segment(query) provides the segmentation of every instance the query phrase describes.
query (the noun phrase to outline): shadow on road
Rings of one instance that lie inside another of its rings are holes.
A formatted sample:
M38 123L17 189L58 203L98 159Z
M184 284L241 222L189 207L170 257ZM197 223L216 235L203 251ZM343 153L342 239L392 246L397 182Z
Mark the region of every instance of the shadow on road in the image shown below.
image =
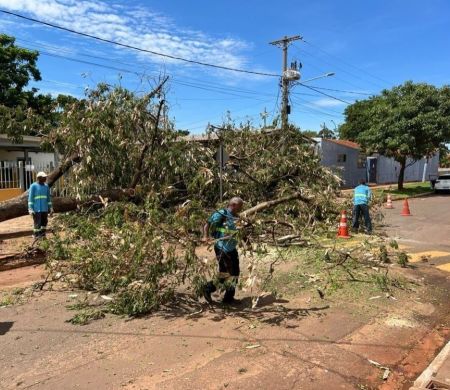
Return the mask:
M268 295L260 298L257 307L252 308L252 301L251 297L245 297L236 304L232 305L225 305L220 302L215 302L211 305L197 301L188 295L184 295L180 294L175 303L165 307L152 315L166 319L175 319L181 317L185 317L191 320L195 321L202 318L208 318L212 321L217 322L223 321L228 317L239 317L248 320L257 320L262 323L279 326L284 322L291 320L297 320L312 315L319 316L324 315L326 310L329 309L329 305L325 305L317 307L303 308L295 308L283 306L290 301L283 299L278 299L272 295Z
M0 336L5 335L12 327L14 323L15 322L0 322Z

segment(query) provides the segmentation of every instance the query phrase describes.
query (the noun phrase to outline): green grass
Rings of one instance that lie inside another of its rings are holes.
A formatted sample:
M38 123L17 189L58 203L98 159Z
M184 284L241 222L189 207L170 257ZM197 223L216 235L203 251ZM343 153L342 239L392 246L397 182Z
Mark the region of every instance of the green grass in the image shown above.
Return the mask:
M103 310L92 308L86 308L84 309L83 309L77 313L70 319L66 321L75 325L86 325L95 320L97 320L105 317L105 314Z
M356 259L348 259L345 263L345 268L339 266L326 271L333 263L325 257L324 249L308 248L290 250L290 258L295 264L289 272L276 272L267 289L279 296L292 297L307 291L319 302L317 290L324 292L326 297L330 298L337 302L363 302L367 304L377 304L377 302L368 302L370 297L407 288L409 283L401 277L392 274L386 275L383 269L376 270L366 266Z
M398 190L396 184L393 184L392 187L386 188L379 188L373 189L374 196L380 196L388 193L393 195L393 199L401 199L407 197L430 193L433 192L428 181L423 183L405 183L403 190Z

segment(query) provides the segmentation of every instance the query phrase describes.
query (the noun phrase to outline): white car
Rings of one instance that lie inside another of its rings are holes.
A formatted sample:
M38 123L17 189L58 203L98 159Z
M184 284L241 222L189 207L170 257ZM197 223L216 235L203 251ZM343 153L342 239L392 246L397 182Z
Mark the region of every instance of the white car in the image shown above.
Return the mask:
M434 190L436 193L440 191L450 191L450 174L442 174L437 178L435 183L434 186Z

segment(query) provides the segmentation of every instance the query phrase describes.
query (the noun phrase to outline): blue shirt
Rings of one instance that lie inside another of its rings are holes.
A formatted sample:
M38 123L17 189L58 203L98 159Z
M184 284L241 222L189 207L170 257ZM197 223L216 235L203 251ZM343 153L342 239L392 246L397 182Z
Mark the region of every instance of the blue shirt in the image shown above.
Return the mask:
M31 185L29 189L28 202L28 208L33 210L35 212L48 212L52 207L51 193L49 186L45 183L41 184L36 182Z
M236 249L237 245L237 240L234 238L230 238L230 236L234 236L237 232L235 222L235 218L229 209L222 209L213 213L208 220L210 227L210 231L213 237L217 239L215 247L225 252L230 252Z
M369 203L371 196L371 191L369 187L366 185L362 184L357 186L354 190L354 205L366 205Z

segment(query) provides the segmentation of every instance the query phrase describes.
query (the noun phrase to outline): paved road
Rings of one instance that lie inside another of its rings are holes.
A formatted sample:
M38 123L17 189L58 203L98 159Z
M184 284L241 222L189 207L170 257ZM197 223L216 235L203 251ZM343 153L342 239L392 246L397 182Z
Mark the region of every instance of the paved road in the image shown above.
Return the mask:
M385 210L385 221L387 225L387 231L389 235L397 240L408 252L412 253L411 262L420 262L422 256L429 256L431 262L444 271L450 272L450 195L437 195L420 198L410 199L409 204L412 216L408 217L404 217L400 215L402 209L403 201L394 202L394 209L389 210Z

